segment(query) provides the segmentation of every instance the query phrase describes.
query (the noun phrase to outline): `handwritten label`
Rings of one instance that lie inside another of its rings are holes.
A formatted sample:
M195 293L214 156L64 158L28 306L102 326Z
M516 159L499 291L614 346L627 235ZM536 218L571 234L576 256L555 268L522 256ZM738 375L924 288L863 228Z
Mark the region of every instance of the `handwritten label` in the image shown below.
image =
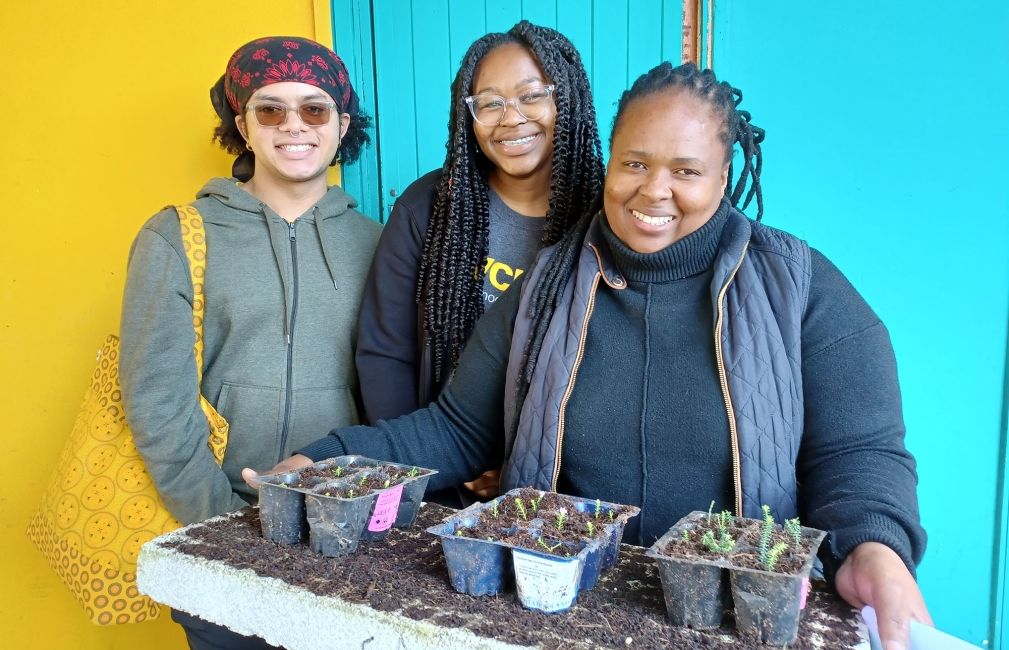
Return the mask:
M391 488L382 492L378 495L373 513L367 528L371 532L380 532L388 530L396 520L403 489L403 484L399 484Z
M805 608L808 594L810 587L810 582L808 577L804 577L801 589L800 603L799 607L801 611Z

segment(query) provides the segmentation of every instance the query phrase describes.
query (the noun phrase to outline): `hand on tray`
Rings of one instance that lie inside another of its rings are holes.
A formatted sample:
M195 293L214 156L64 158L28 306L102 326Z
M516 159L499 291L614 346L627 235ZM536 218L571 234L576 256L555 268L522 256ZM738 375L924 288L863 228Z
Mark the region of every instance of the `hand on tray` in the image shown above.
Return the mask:
M283 473L311 465L313 461L306 456L300 454L296 454L279 463L269 470L262 474L267 475ZM250 487L258 489L260 483L259 478L261 474L250 468L244 468L242 471L242 478Z

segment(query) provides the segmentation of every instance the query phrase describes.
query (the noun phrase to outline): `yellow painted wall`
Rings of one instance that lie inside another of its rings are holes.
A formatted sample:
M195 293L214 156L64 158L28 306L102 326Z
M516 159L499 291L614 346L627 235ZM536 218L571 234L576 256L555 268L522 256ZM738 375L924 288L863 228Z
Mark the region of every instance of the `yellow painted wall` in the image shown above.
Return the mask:
M0 368L3 452L0 456L0 568L0 646L54 648L184 648L183 633L165 616L153 623L102 629L90 623L23 533L72 424L100 343L106 334L117 330L128 246L144 220L166 204L189 201L206 178L230 173L230 158L210 144L214 115L207 93L236 47L258 36L275 34L315 36L317 23L329 42L328 4L315 0L161 0L92 0L76 3L48 0L0 1L0 98L3 135L0 140Z

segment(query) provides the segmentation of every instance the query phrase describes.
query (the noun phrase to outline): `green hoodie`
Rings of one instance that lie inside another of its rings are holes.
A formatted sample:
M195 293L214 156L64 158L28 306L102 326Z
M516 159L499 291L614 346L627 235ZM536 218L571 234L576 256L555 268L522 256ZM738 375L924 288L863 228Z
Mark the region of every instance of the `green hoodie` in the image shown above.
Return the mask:
M314 208L289 224L230 178L209 180L193 203L204 217L207 243L206 300L203 393L231 425L223 468L217 466L207 445L208 425L198 403L192 328L192 285L175 209L167 208L150 219L140 231L130 251L121 325L120 377L127 418L137 446L166 505L181 522L189 523L242 507L254 494L239 477L242 467L268 468L336 426L358 423L357 384L354 362L357 316L364 282L381 227L354 210L355 200L333 186Z

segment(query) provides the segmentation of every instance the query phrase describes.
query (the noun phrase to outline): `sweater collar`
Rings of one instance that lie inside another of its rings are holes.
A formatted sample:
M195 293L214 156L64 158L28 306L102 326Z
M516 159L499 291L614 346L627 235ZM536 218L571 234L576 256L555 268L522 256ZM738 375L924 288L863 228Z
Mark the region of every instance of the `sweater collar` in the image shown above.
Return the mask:
M711 268L718 251L719 241L730 211L729 202L723 198L714 215L700 228L682 239L656 252L644 254L632 250L613 232L605 218L599 219L600 229L606 244L612 253L615 264L629 281L648 282L665 282L683 279L703 272Z

